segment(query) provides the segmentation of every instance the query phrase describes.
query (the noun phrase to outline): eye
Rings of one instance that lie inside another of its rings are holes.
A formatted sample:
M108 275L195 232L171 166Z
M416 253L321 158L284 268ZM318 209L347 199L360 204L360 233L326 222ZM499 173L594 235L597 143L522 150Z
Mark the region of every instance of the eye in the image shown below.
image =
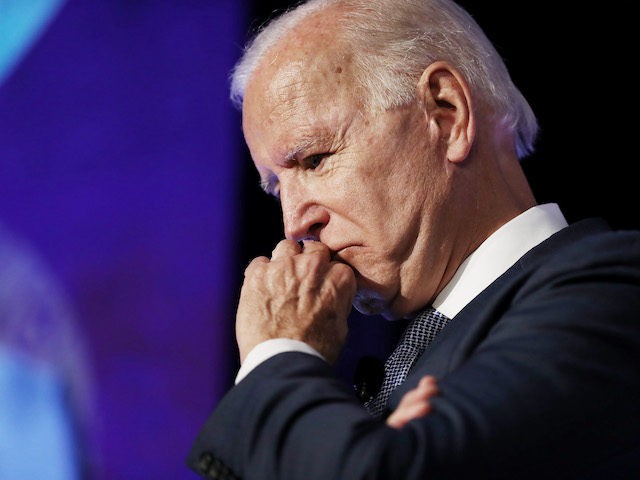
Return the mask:
M304 158L303 165L308 169L314 170L318 168L326 157L329 156L329 153L322 153L320 154L316 154L310 155Z

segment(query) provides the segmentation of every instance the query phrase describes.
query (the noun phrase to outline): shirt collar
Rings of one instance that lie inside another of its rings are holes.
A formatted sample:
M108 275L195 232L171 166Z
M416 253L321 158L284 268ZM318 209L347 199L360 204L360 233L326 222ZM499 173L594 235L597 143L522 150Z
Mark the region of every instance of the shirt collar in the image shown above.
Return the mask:
M557 204L544 204L535 206L514 218L501 227L485 240L460 266L450 281L436 298L432 305L440 312L451 319L458 313L482 291L519 260L527 252L560 230L568 225Z

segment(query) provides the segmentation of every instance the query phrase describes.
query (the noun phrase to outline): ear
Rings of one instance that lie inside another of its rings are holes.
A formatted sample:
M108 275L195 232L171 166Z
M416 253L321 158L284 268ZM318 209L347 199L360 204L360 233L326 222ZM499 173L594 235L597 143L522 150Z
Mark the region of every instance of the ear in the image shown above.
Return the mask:
M417 87L418 93L423 101L426 114L430 125L435 124L442 138L447 144L447 160L456 163L461 162L467 158L473 144L476 132L474 111L469 88L467 83L460 73L448 63L443 61L438 61L428 66L422 75Z

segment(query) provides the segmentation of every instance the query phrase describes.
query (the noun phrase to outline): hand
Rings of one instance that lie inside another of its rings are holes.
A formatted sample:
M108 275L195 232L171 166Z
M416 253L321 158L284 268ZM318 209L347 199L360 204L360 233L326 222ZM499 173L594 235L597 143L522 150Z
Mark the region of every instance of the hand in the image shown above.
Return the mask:
M429 376L425 376L420 381L417 387L409 391L404 395L396 409L386 420L387 425L396 429L400 429L410 421L426 415L432 409L429 401L433 396L437 395L438 391L435 377Z
M245 271L245 277L240 297L236 320L236 335L242 363L246 356L258 343L275 338L288 338L302 341L314 348L330 362L335 361L347 336L347 320L356 288L355 276L351 268L344 264L332 260L328 247L320 242L304 242L304 249L295 241L283 240L274 249L271 260L265 257L258 257L251 262Z

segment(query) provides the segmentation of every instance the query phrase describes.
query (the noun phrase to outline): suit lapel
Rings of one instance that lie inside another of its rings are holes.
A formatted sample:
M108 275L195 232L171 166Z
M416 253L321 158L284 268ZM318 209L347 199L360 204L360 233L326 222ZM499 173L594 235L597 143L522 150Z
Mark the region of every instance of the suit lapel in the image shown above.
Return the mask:
M413 367L404 383L397 388L389 399L390 408L394 409L404 393L415 387L422 376L431 375L440 379L462 364L485 338L496 323L508 308L515 294L530 275L554 253L564 246L589 235L610 229L602 220L584 220L562 230L531 250L475 298L453 318L434 340Z

